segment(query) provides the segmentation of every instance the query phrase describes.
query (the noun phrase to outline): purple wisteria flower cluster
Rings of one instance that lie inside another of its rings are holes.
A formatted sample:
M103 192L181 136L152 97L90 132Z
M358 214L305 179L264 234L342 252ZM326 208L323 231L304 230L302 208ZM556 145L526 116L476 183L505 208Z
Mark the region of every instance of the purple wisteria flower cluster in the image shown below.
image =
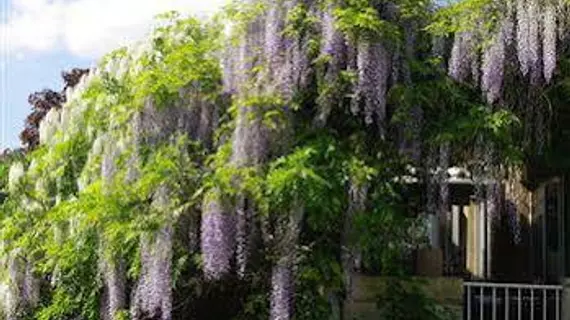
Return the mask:
M485 52L483 56L482 71L481 86L482 90L486 95L487 102L491 104L495 102L500 97L503 83L505 56L505 32L506 34L505 26L503 26L493 42Z
M541 2L537 0L517 0L506 4L507 8L499 22L499 27L490 44L483 44L483 53L480 59L477 54L477 46L483 43L480 39L487 37L477 37L470 31L456 32L450 59L448 74L457 81L467 81L470 67L474 83L479 85L479 74L481 83L481 90L490 104L497 102L502 95L503 85L507 61L506 52L509 46L514 45L517 57L519 70L523 76L529 75L531 85L538 85L543 82L550 82L556 68L557 46L557 34L563 22L557 20L563 9L550 2Z
M271 282L270 313L269 320L287 320L293 318L293 295L294 289L293 285L294 281L294 276L290 266L277 265L273 267Z
M360 111L359 106L360 102L363 101L364 107L363 113L366 124L373 124L375 117L380 127L383 128L386 115L386 97L388 81L391 71L391 58L389 53L383 44L378 41L373 42L363 41L358 44L357 64L358 70L358 83L355 94L356 99L353 104L352 112L356 114Z
M547 2L544 9L543 34L543 42L542 46L543 50L544 76L546 82L550 82L552 78L556 65L557 52L557 39L556 8L551 2Z
M172 269L173 247L173 228L167 225L154 234L145 236L141 241L141 273L134 292L133 301L131 308L131 317L134 319L143 319L147 318L165 320L171 320L172 308L172 279L171 275Z
M319 107L319 114L316 120L322 125L326 124L328 118L334 106L339 104L343 97L338 97L338 90L332 86L339 81L340 74L346 64L346 56L347 46L346 41L343 35L339 30L335 28L335 19L333 14L334 6L330 4L322 15L322 32L323 36L321 52L321 57L327 57L326 70L322 81L329 87L325 88L318 101Z
M474 57L473 36L470 32L459 32L461 33L456 33L450 58L448 64L448 72L451 78L455 79L457 81L464 81L471 75L471 65Z
M235 234L235 216L229 213L225 212L220 201L217 197L205 200L202 210L201 248L203 260L203 271L206 277L210 279L219 279L230 272L231 268L230 264L234 254L236 241Z

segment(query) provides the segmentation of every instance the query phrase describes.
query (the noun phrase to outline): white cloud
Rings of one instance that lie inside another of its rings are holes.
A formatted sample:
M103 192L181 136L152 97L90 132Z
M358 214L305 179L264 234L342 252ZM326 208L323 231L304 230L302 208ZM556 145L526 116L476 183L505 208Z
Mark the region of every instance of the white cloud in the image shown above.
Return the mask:
M3 45L7 45L10 51L21 55L25 53L43 53L62 49L80 57L95 58L119 46L139 38L148 32L154 16L165 11L174 10L199 14L209 14L220 7L228 0L73 0L12 0L12 8L7 22L0 26Z

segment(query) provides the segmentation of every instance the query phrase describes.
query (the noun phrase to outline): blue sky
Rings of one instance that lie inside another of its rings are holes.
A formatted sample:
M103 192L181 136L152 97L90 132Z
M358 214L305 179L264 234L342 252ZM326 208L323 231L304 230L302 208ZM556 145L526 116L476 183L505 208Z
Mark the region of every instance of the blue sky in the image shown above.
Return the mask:
M0 150L7 147L14 148L19 146L19 133L23 127L24 120L30 110L27 100L28 94L47 88L60 90L62 86L61 71L77 67L88 67L94 64L101 55L117 47L139 39L148 32L152 24L152 19L156 14L171 10L204 14L211 13L220 7L227 0L40 0L0 0L0 69L2 73L0 80Z

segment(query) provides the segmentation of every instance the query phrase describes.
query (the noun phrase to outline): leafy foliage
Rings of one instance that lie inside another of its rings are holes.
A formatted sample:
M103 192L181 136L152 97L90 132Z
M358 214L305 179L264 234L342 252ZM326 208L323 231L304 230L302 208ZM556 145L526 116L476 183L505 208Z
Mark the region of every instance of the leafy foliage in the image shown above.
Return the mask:
M362 38L366 39L388 37L392 37L392 39L398 39L398 30L397 26L387 20L382 19L381 13L375 5L367 0L352 0L347 2L347 7L339 8L335 13L338 23L338 28L349 35L354 40Z
M0 236L3 257L18 254L34 266L33 275L42 282L41 298L31 312L34 319L98 319L107 293L101 263L125 262L125 296L134 296L151 258L142 243L167 226L173 226L172 265L164 279L145 279L149 282L161 280L173 288L172 315L201 319L208 318L266 319L269 313L268 292L271 288L271 267L283 257L277 248L276 231L281 223L299 203L304 207L297 240L292 245L297 319L324 319L335 309L331 301L346 295L341 255L347 246L361 250L365 271L399 278L390 284L379 308L386 314L399 319L418 319L405 311L415 309L430 319L440 319L434 302L424 297L413 283L404 288L399 281L410 272L405 256L426 242L421 220L410 203L420 202L413 187L399 182L410 162L398 150L396 138L380 134L376 128L386 126L393 132L409 121L411 108L423 109L422 148L449 143L456 146L452 163L469 165L474 150L458 146L472 143L480 137L496 146L502 163L517 163L522 149L516 141L520 120L505 108L490 108L473 85L455 83L440 70L441 60L430 57L432 35L458 32L481 17L468 10L491 6L487 1L469 0L432 12L433 4L422 0L405 0L393 7L381 1L350 0L334 6L335 28L356 52L360 41L383 43L388 62L405 43L408 23L431 24L426 30L418 29L416 52L401 65L391 61L390 68L409 68L410 80L403 84L396 69L390 77L390 99L386 123L369 126L351 114L350 105L359 75L355 68L357 52L343 53L337 77L331 82L324 78L331 56L317 54L322 44L320 10L335 1L299 2L284 15L278 38L299 45L292 59L307 57L306 86L292 85L297 92L290 96L277 90L258 90L266 62L260 58L253 70L241 70L256 82L229 98L222 96L221 52L226 45L239 46L251 22L268 11L265 1L231 3L222 14L207 22L170 12L159 16L160 24L144 43L119 49L104 57L95 70L75 69L63 75L67 95L48 90L29 97L35 112L29 117L23 140L30 150L23 159L0 159L0 190L10 187L10 197L1 205ZM239 198L245 196L256 227L259 254L254 271L240 278L232 274L213 282L202 275L203 260L198 243L203 202L218 201L220 214L235 214ZM270 144L260 163L239 165L234 161L238 122L244 109L246 127L256 125ZM40 123L52 108L59 112L49 144L40 144L37 134ZM316 111L333 91L338 99L325 124L314 125ZM348 216L353 207L347 189L366 186L368 192L360 208ZM205 142L195 131L204 124L213 132L213 146ZM8 181L9 170L19 160L24 175L16 181ZM158 190L166 190L167 201L157 208ZM235 27L229 35L224 34L224 22ZM232 303L227 309L219 308L220 301ZM118 310L121 318L129 318L127 310Z
M482 34L492 34L491 31L496 30L498 21L500 20L500 16L504 13L507 2L483 0L469 0L465 1L451 1L442 5L440 10L437 10L432 18L432 23L426 28L431 32L440 36L466 31L473 31Z
M520 145L515 141L521 122L517 115L506 109L500 109L494 110L488 106L473 88L455 82L446 76L441 74L437 67L433 65L434 60L422 66L416 65L415 82L411 85L397 85L393 87L390 93L392 103L399 105L392 119L393 123L403 123L409 120L409 110L415 106L420 106L424 111L426 120L423 132L424 142L428 144L439 145L444 142L466 146L461 153L457 153L454 162L469 164L468 160L472 158L474 150L470 148L475 145L476 140L481 137L486 141L494 143L501 154L499 156L504 163L519 164L522 160L522 150Z
M394 278L388 278L386 282L386 286L384 290L378 297L377 302L382 316L388 319L398 319L415 320L423 319L446 320L454 319L454 315L443 307L439 306L435 301L424 292L421 286L422 284L421 280L406 278L402 279Z

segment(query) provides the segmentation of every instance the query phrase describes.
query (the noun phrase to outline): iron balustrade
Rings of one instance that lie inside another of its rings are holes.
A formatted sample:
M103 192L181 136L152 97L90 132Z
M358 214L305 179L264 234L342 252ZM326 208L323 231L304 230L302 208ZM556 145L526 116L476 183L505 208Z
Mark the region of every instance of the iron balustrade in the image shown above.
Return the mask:
M464 311L463 318L467 320L557 320L563 319L561 313L561 302L563 287L556 285L542 285L520 284L477 282L465 282L463 286L464 288Z

